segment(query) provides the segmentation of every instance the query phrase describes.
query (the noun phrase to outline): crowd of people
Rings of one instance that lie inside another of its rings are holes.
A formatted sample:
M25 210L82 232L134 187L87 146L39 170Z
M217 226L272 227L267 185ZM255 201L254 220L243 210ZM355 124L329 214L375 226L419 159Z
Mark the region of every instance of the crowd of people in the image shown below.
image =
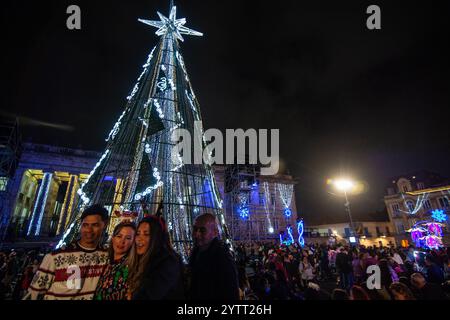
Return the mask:
M312 244L301 247L296 244L288 245L271 242L235 243L232 250L219 239L219 230L215 216L207 213L197 217L193 225L192 235L194 244L186 265L173 248L165 220L159 215L148 215L136 223L125 221L116 226L107 247L102 246L101 239L108 221L108 211L101 206L95 205L86 209L81 216L80 238L64 247L53 251L48 249L0 252L0 299L22 299L147 300L321 300L424 300L449 299L450 279L449 257L450 248L421 251L414 249L354 246L336 246Z
M437 250L417 250L413 247L399 248L329 245L312 244L301 247L294 244L289 246L272 243L242 243L236 248L240 280L240 290L242 298L253 299L284 300L436 300L450 299L450 267L449 260L450 248L441 248Z

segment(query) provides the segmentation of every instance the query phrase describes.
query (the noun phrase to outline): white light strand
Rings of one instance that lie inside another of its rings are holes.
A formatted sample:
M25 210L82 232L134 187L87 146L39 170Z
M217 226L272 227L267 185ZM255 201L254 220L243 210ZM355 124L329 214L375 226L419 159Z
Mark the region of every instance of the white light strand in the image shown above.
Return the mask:
M408 200L406 200L403 193L401 194L403 199L404 205L406 207L407 211L403 210L400 209L401 212L406 213L412 215L416 214L422 207L424 202L426 201L428 197L428 193L424 193L424 194L418 196L415 203L414 208L411 209L408 205Z
M46 199L47 199L52 175L51 173L44 173L44 174L35 204L33 211L32 217L30 223L28 227L27 235L30 235L32 229L35 222L37 225L35 232L35 235L38 235L43 215L44 209L45 211ZM37 216L37 223L35 220Z
M66 245L66 244L64 240L70 233L75 224L75 222L72 222L69 227L66 231L61 239L58 243L56 247L56 249L59 249L61 246Z
M161 106L158 101L157 99L153 99L153 103L156 108L156 110L158 113L160 118L163 119L164 119L164 114L162 110Z
M273 233L274 232L273 225L270 218L270 209L269 205L270 193L270 189L269 184L266 180L264 183L263 181L264 197L264 207L269 228L269 233Z
M151 58L152 60L154 49L155 51L156 45L152 50L147 59L147 61L143 66L144 69L140 75L137 80L137 82L133 88L133 89L130 95L126 97L129 102L132 99L139 89L139 85L141 80L143 76L147 71L149 69L147 69L150 64Z
M100 165L108 154L109 153L109 149L107 149L96 164L86 180L81 186L78 190L77 193L81 198L84 204L86 204L91 200L87 196L83 190L84 186L88 183L90 179Z
M156 83L157 87L161 90L159 91L165 91L167 88L167 81L166 77L162 77L160 81Z
M151 98L150 98L147 100L148 101L144 103L144 109L146 109L151 103L153 99Z
M144 69L148 67L149 65L150 67L150 62L153 57L153 53L156 48L156 45L152 50L148 56L147 60L145 64L143 66Z
M285 208L289 208L291 203L293 192L293 185L291 184L283 184L280 183L276 184L278 188L280 196L281 199Z
M124 110L110 132L108 136L105 140L106 141L114 140L115 137L118 132L120 127L121 121L124 116L129 109L128 107L126 110Z
M148 124L146 120L140 117L138 118L146 128L147 126L148 128ZM145 142L145 139L144 140Z
M173 79L168 79L168 82L170 86L172 91L176 91L176 87L173 81Z
M163 182L161 181L161 177L159 172L157 168L153 168L153 178L154 176L157 180L157 182L152 186L147 187L143 192L135 194L134 198L138 201L150 193L154 190L163 185Z

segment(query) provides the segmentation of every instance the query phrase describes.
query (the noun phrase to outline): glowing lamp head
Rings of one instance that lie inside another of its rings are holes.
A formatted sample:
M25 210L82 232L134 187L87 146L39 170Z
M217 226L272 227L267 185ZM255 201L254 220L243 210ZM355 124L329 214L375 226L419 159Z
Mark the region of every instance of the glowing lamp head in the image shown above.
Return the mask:
M333 180L333 184L338 190L343 191L345 192L350 190L354 187L354 183L352 181L345 179L339 179L334 181Z
M274 228L273 227L269 227L268 230L268 232L272 234L273 232L274 234Z

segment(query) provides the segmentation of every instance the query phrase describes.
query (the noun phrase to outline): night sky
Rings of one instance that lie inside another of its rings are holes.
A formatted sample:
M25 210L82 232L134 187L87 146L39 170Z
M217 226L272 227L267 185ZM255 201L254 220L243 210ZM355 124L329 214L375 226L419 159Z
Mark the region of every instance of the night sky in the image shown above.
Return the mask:
M187 17L186 26L204 33L204 37L186 37L181 47L189 74L201 106L205 128L279 128L281 137L280 154L287 170L299 180L296 190L298 210L309 224L347 220L342 198L329 193L325 182L328 177L345 174L365 182L368 191L350 199L356 220L383 208L382 196L391 177L412 171L426 169L450 176L449 109L449 6L443 1L280 1L232 0L226 1L185 0L177 1L178 17ZM1 39L2 43L1 111L21 117L23 137L25 141L102 151L105 146L104 140L118 117L149 53L158 40L155 29L138 22L137 18L157 20L156 10L168 15L168 1L40 0L2 3ZM74 32L66 28L66 7L71 4L80 5L82 13L82 29ZM374 3L381 7L382 29L373 31L366 29L366 7ZM64 130L33 125L37 121L62 125Z

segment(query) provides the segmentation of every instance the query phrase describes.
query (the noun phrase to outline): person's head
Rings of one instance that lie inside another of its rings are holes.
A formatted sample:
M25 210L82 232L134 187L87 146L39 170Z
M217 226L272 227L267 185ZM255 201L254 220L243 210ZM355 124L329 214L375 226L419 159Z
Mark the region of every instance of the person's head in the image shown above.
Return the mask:
M399 282L404 284L405 285L409 288L411 285L410 279L408 277L404 276L400 276L399 278Z
M170 238L166 227L165 220L161 217L149 216L142 219L139 223L137 228L136 237L136 249L138 256L143 256L147 254L152 255L152 256L158 254L162 250L167 250L171 251L173 250L170 242Z
M337 288L335 289L334 289L331 296L331 300L349 300L349 296L346 290L341 289Z
M149 263L152 263L154 257L163 253L164 251L173 254L173 249L170 240L165 221L162 217L152 216L142 218L138 225L135 239L136 245L136 250L138 263L134 269L130 269L129 286L132 293L137 290L141 282L142 277Z
M411 276L411 285L416 288L419 289L421 289L426 285L426 281L424 277L421 273L413 273Z
M84 210L81 216L81 226L80 231L81 235L80 244L86 246L91 247L95 247L98 243L106 226L108 219L108 212L103 206L95 204L89 207Z
M350 300L370 300L370 298L366 291L360 286L354 285L350 290Z
M425 260L425 265L427 266L431 266L433 262L433 260L434 260L432 255L431 254L427 254Z
M218 226L216 221L216 217L212 214L206 213L197 217L194 222L193 229L193 236L194 244L199 247L204 247L209 245L214 238L218 237L219 233Z
M394 300L415 300L415 298L410 289L403 283L399 282L395 282L390 285L389 289L392 294L394 298Z
M126 255L132 251L133 256L135 252L135 245L134 247L135 242L136 228L135 224L130 222L124 222L118 224L114 229L111 240L111 244L109 250L110 260L119 259Z

